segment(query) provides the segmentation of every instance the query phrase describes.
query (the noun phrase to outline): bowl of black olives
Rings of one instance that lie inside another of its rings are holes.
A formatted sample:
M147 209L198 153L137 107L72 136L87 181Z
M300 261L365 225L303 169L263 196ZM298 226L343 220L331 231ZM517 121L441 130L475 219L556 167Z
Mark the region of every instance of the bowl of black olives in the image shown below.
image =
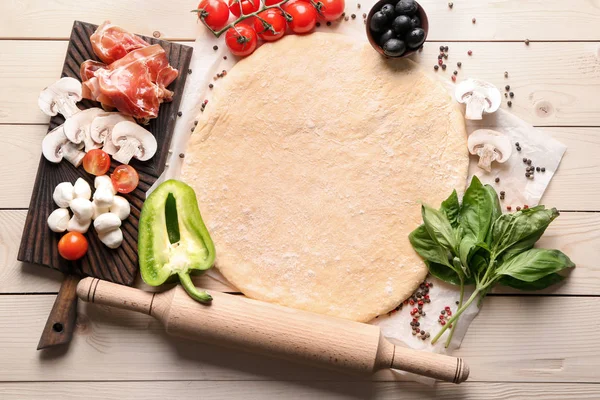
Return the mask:
M393 58L406 57L420 49L425 41L428 33L428 19L424 10L415 0L380 0L373 6L368 15L366 23L367 35L370 43L378 52L387 57Z

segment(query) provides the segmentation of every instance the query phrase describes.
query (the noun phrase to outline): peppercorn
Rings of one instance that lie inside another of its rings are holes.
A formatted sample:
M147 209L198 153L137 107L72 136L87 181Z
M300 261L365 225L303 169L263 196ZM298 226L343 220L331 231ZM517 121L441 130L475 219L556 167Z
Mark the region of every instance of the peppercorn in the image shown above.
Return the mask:
M476 18L472 18L472 23L475 24L476 22Z
M520 145L519 141L518 143L517 141L515 144L516 147L519 147Z
M433 287L434 286L433 282L430 282L429 285L429 287Z
M429 338L430 337L430 333L428 331L425 336L427 337L425 338Z
M523 207L523 209L528 209L529 207L529 206L525 204Z
M517 206L516 209L517 211L521 211L521 207L519 206Z
M536 167L536 171L539 172L541 171L541 168L540 167Z
M367 14L365 13L363 13L363 18L366 18L367 16ZM360 7L359 6L359 8L360 8Z
M442 60L443 56L444 55L440 54L438 56L438 60Z
M216 50L214 51L218 50L218 46L216 45L214 45L213 48L213 50Z
M511 206L507 206L506 209L509 211L511 211L512 207Z
M177 116L181 117L183 114L180 110L177 114Z
M508 98L508 94L506 93L504 93L505 98Z
M444 50L444 46L443 45L439 47L440 52L443 52Z
M446 70L446 66L447 68L446 64L442 64L441 66L443 70Z
M445 46L444 49L445 52L448 52L449 48L448 46Z
M519 153L522 149L521 148L521 147L518 147L516 148Z
M528 46L530 42L529 39L525 39L525 44Z
M505 88L506 91L509 91L510 89L510 85L506 85Z
M209 85L209 89L212 89L214 86L211 82Z
M448 59L448 54L443 54L443 58L446 59Z
M349 16L344 16L344 21L349 21Z
M446 324L446 322L442 320L441 322L440 320L440 323L442 326Z
M453 74L456 75L458 74L458 71L455 70L454 72L453 70Z
M504 73L504 77L507 78L508 78L508 73L506 70Z
M526 163L527 163L528 159L527 158L523 158L523 162Z
M441 311L441 315L443 315L447 312L444 310L443 310Z
M508 101L507 103L508 107L512 107L512 101Z
M499 183L500 182L500 178L498 177L496 177L495 180L496 183Z
M326 24L327 26L331 26L331 21L327 21Z
M438 71L437 70L439 69L439 65L434 65L434 70Z
M188 74L192 74L192 69L188 69Z
M414 330L413 329L412 335L415 336L416 335L416 331Z
M451 79L453 82L456 82L456 77L457 76L453 75L452 74Z
M530 177L530 174L529 173L525 173L525 177L528 178Z
M505 191L500 191L500 195L503 196L505 195Z
M356 15L355 14L351 14L351 18L354 19L356 18Z
M510 98L514 98L514 92L510 92L509 94Z
M359 9L361 8L361 4L359 2L357 5L358 10Z
M223 56L223 59L226 60L227 60L227 56Z
M468 55L471 56L473 52L471 51L473 50L468 50Z
M457 67L461 68L462 64L463 63L459 61L458 63L457 61Z
M458 305L459 305L459 301L456 301L455 304Z
M179 156L179 158L184 158L185 156L185 154L184 153L180 153Z
M532 160L531 159L527 159L527 161L526 161L528 165L531 165L532 164Z
M541 167L541 172L545 172L546 171L545 167Z
M451 10L453 7L453 2L449 2L448 5L448 6Z
M194 122L194 126L197 126L199 121L195 120Z

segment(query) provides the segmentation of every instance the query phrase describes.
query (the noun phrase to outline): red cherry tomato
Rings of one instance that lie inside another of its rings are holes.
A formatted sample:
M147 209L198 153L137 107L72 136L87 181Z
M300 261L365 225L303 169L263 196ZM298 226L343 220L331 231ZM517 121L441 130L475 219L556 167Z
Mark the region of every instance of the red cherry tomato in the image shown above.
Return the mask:
M252 27L245 25L237 25L227 30L225 40L226 44L232 53L237 56L247 56L255 51L257 44L257 36L256 32Z
M301 34L309 32L314 29L317 21L317 10L310 3L300 0L288 5L286 2L284 10L291 15L292 19L289 23L290 29L295 33Z
M203 18L205 23L213 30L219 30L225 26L229 18L229 9L226 2L222 0L202 0L198 6L198 16L201 20Z
M283 0L265 0L264 2L265 6L269 6L277 4L281 2ZM284 7L296 1L297 0L289 0L288 2L284 3L283 7Z
M260 0L229 0L229 9L232 14L237 17L241 17L241 14L247 15L254 12L258 11L260 4Z
M73 261L82 258L86 253L88 249L88 242L86 238L81 233L77 232L69 232L60 239L58 246L59 255L67 260Z
M281 38L285 33L287 23L285 18L278 9L270 9L257 14L262 19L256 19L254 22L254 28L260 38L266 41L275 41ZM265 21L269 25L265 26Z
M132 167L128 165L120 165L115 169L111 175L111 180L114 187L119 193L129 193L133 191L138 185L139 181L139 176L136 170Z
M86 154L83 159L83 166L85 171L93 175L98 176L105 175L108 170L109 170L111 161L109 155L104 151L100 149L93 149Z
M333 21L337 19L341 16L344 11L345 7L345 0L318 0L316 3L319 16L326 21Z

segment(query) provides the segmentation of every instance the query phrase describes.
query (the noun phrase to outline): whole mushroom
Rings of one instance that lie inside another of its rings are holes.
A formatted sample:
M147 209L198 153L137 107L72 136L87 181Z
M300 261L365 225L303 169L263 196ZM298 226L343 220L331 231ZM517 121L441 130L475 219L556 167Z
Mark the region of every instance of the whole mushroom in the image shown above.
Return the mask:
M491 164L494 160L499 163L503 163L508 160L512 152L512 147L510 139L505 135L496 131L488 129L480 129L473 132L468 138L468 149L471 154L479 156L478 166L488 172L491 172Z
M455 97L458 102L466 104L466 109L465 118L471 120L481 120L484 112L491 113L497 111L501 103L501 95L499 90L492 84L478 79L467 79L457 85L455 91Z

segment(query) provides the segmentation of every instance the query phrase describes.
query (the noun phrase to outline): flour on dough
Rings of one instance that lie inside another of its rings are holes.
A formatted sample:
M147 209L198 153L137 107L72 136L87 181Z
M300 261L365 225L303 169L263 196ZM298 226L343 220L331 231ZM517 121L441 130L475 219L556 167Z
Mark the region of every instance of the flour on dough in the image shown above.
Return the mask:
M394 308L414 291L427 274L427 268L411 247L407 235L421 223L420 209L421 201L436 207L455 189L464 190L469 161L463 117L445 89L408 60L386 61L367 45L337 34L314 33L306 36L290 35L277 42L265 44L251 56L239 62L215 88L214 95L189 142L181 178L196 190L201 211L217 249L216 265L225 277L249 297L301 309L359 321L367 321Z

